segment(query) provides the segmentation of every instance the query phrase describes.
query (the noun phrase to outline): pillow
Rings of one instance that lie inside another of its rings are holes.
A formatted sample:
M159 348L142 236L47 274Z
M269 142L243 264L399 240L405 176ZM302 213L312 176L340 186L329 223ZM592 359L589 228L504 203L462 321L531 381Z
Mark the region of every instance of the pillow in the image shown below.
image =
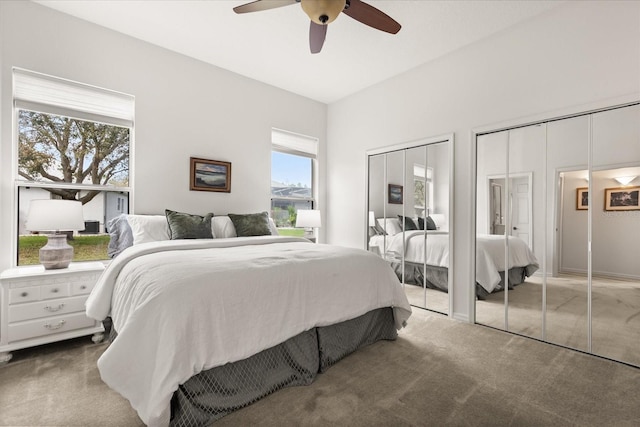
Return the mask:
M387 234L391 236L399 233L402 231L399 220L396 218L377 218L377 223Z
M433 220L429 215L426 219L426 229L429 230L437 230L437 226ZM418 219L418 225L419 229L424 230L425 228L425 222L424 218L420 217Z
M214 216L212 219L212 233L214 238L228 238L237 237L236 230L233 223L229 217L230 216Z
M236 230L236 232L239 237L252 236L271 235L272 232L269 226L269 217L267 211L261 213L241 215L235 214L230 214L228 215L232 222Z
M165 213L170 232L170 240L183 239L213 239L211 221L213 214L209 213L204 216L190 214L173 211L166 209Z
M273 219L269 217L269 226L271 233L271 235L279 235L279 233L277 229L277 227Z
M407 231L416 230L418 229L414 221L409 217L404 216L404 222L403 220L403 216L398 214L398 218L403 229Z
M169 229L167 222L166 217L162 215L127 215L127 221L131 228L133 236L133 245L149 242L166 240L170 240Z
M114 258L118 255L125 249L133 245L133 235L132 230L127 220L127 214L121 214L108 221L107 228L110 238L108 245L107 252L109 258Z

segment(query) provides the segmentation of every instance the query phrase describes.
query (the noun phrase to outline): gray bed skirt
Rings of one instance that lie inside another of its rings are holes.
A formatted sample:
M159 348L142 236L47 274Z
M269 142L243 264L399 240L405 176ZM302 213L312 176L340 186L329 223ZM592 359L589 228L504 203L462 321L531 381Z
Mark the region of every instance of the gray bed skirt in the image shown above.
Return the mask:
M436 289L444 292L448 292L448 269L444 267L433 266L427 265L426 272L426 284L427 288ZM407 262L405 262L404 275L404 283L421 286L425 278L424 269L424 265ZM509 270L509 289L524 282L527 276L534 273L537 267L514 267ZM485 300L489 293L480 285L476 282L476 295L478 299ZM392 263L393 269L401 281L403 271L401 263ZM499 271L501 281L496 287L493 292L498 292L504 290L504 271Z
M382 308L370 312L357 318L334 325L315 328L304 332L276 346L243 360L218 367L199 373L180 386L174 394L171 403L171 426L205 426L230 413L246 406L276 391L289 386L306 385L312 383L318 373L326 371L329 367L356 350L379 340L393 340L397 338L392 308Z

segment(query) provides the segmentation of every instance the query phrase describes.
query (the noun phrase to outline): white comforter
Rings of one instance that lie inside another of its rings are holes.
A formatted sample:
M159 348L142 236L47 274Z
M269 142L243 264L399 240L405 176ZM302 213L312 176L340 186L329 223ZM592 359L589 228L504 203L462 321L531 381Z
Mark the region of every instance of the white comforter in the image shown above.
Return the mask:
M272 236L250 238L168 241L140 244L127 249L114 259L105 271L87 301L87 316L100 320L111 314L118 336L97 361L102 380L130 401L142 420L150 426L168 425L170 398L179 385L200 371L244 359L314 327L328 325L351 319L377 308L393 307L397 329L404 326L411 313L410 305L393 271L383 259L365 251L310 243L304 239Z
M476 239L476 281L488 292L495 290L501 280L498 272L505 271L505 240L503 235L478 235ZM405 232L404 240L401 232L392 236L373 236L369 244L381 247L386 244L386 256L401 259L403 251L405 261L419 264L423 264L425 259L425 240L423 230ZM426 256L426 265L449 268L449 236L447 232L433 231L428 231L426 238L427 245ZM513 267L529 267L528 273L533 273L539 266L537 259L527 244L522 239L509 235L509 269Z

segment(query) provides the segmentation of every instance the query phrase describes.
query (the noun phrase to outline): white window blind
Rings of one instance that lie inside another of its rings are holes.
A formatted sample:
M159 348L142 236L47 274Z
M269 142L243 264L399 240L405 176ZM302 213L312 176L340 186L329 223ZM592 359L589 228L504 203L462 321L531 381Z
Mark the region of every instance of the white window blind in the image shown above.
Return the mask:
M318 147L318 140L315 138L285 131L277 129L272 129L272 150L298 155L315 159L317 157Z
M13 68L13 95L15 106L19 108L95 121L100 121L122 126L132 127L134 118L134 96L89 85L18 68Z

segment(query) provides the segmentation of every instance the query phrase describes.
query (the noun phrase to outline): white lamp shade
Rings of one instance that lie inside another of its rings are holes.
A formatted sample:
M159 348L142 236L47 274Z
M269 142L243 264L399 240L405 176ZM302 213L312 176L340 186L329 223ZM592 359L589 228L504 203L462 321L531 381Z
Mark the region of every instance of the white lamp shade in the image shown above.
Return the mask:
M435 224L437 228L440 228L444 226L446 221L446 218L444 214L432 214L430 215Z
M298 210L296 220L296 227L315 228L321 227L321 215L319 210Z
M84 223L82 203L78 201L53 199L46 199L44 200L31 200L29 208L25 228L30 231L71 231L84 230Z

